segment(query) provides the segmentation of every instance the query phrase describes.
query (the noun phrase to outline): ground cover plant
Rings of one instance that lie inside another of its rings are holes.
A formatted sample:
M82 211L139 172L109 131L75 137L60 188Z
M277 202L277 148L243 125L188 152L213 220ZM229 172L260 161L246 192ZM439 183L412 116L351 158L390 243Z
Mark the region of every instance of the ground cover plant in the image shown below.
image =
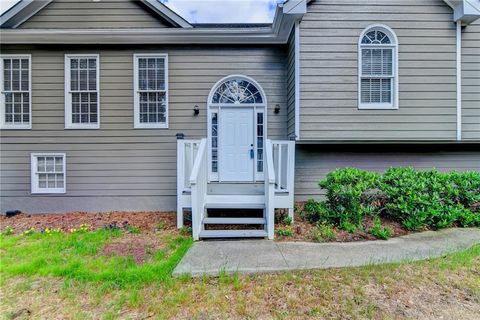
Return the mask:
M397 234L396 226L392 222L399 224L407 231L434 230L450 227L480 227L480 172L459 172L443 173L436 170L416 170L409 167L404 168L391 168L382 174L353 168L346 168L338 169L328 174L324 180L320 181L319 186L326 191L325 200L321 201L310 200L305 203L301 211L303 216L307 221L321 226L329 225L333 228L351 233L368 233L380 239L384 239Z

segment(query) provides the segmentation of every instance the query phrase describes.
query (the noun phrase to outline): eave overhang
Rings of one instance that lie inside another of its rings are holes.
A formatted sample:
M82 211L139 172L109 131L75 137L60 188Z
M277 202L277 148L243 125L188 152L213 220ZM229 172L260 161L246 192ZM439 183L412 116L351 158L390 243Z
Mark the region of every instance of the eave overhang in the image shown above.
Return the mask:
M456 23L460 21L462 25L467 25L471 23L480 18L480 0L444 0L453 10L453 19Z
M287 42L290 33L296 21L300 20L306 12L306 0L291 0L285 3L277 5L274 21L270 26L235 28L204 28L200 27L178 28L119 29L0 29L0 33L3 44L254 44L281 44Z

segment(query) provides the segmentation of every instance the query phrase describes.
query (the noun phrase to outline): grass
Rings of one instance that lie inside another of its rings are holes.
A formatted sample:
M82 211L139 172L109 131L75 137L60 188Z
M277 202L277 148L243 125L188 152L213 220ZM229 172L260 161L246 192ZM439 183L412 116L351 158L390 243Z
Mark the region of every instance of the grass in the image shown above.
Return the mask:
M75 234L54 234L50 236L36 233L29 236L0 236L1 316L8 319L24 307L31 311L31 318L94 319L127 319L152 317L160 319L279 319L302 318L357 319L455 318L474 319L480 312L480 245L440 258L417 262L380 265L370 265L365 267L251 275L221 273L219 277L205 277L193 279L187 276L172 279L171 270L192 242L186 237L158 238L165 243L164 249L154 254L152 260L143 264L137 264L128 257L104 256L101 251L108 243L130 235L118 231L98 230Z
M166 243L165 249L155 252L151 261L138 265L131 256L108 256L101 254L101 250L113 239L125 236L120 230L111 230L99 229L95 231L70 233L54 233L49 235L44 233L36 233L29 235L0 236L0 250L1 254L0 267L2 279L14 276L50 276L85 282L91 282L98 283L104 286L115 288L121 288L129 286L142 285L158 281L162 281L171 276L172 271L188 249L191 243L191 239L184 237L168 237L164 239L157 239Z

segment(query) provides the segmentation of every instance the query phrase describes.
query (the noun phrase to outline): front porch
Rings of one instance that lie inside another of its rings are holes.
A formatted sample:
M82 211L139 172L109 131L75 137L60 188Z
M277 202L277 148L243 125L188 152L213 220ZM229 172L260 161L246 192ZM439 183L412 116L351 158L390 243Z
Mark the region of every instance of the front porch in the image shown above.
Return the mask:
M290 216L293 220L294 189L295 141L265 140L265 158L263 170L264 176L263 181L235 182L211 181L209 173L212 164L209 160L207 139L195 140L185 140L180 137L177 141L177 224L179 228L183 226L185 210L191 210L193 240L198 240L202 238L215 238L254 237L274 239L274 215L275 209L280 208L288 209ZM241 228L232 229L233 225L241 226Z

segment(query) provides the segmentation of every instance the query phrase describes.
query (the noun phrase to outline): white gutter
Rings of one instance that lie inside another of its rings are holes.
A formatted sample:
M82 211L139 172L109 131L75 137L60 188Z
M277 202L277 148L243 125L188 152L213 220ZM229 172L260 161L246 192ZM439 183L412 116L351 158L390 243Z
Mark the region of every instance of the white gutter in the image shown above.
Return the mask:
M457 118L456 135L456 140L459 141L462 139L462 65L461 56L462 52L461 29L461 21L457 21L456 24L456 114Z
M295 93L295 107L294 111L295 127L295 139L298 140L300 139L300 32L299 21L295 22L294 37L294 47L295 45L294 53L294 57L295 75L294 79Z

